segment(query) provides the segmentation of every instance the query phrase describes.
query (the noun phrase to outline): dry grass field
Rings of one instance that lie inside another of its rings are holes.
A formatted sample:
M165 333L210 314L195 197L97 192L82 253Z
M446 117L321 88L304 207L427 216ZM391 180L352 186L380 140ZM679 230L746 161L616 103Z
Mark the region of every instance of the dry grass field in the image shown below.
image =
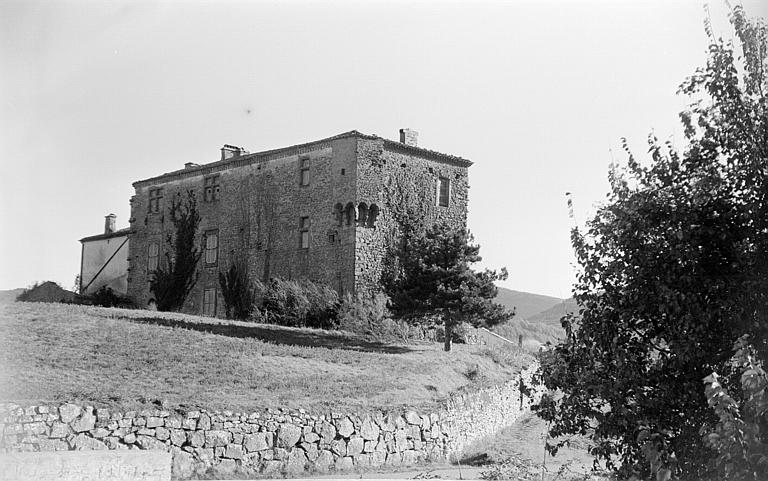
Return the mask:
M357 336L342 332L289 328L176 314L59 304L15 303L0 306L0 401L31 402L74 402L124 409L158 406L247 411L269 407L302 408L312 411L412 408L433 408L451 393L509 379L532 360L528 354L468 345L454 345L454 352L443 353L439 344L393 345L368 342Z

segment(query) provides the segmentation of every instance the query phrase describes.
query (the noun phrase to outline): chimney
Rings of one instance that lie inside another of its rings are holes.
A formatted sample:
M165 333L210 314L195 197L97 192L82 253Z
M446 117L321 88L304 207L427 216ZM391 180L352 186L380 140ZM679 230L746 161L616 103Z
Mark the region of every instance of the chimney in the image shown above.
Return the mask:
M116 215L112 213L111 213L106 216L105 217L105 234L110 234L115 232L116 230Z
M400 142L406 145L416 147L418 143L418 132L407 128L403 128L405 129L400 129Z
M221 150L221 160L225 160L238 157L244 154L248 154L248 151L241 147L238 147L233 145L225 144Z

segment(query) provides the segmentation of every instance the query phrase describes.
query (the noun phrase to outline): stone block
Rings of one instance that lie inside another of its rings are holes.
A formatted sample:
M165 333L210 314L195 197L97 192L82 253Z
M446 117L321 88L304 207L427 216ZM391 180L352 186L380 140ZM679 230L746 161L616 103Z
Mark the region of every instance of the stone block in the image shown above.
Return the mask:
M79 416L82 411L81 407L74 404L65 404L59 407L59 417L61 418L61 422L66 423L72 422Z
M336 420L335 425L337 431L339 435L345 438L349 438L354 432L354 426L351 420L347 417L344 417Z
M346 457L340 457L336 460L335 465L335 471L345 471L350 470L354 467L353 458L344 456Z
M364 444L364 439L357 437L355 437L350 439L347 445L347 456L354 456L363 452Z
M380 432L380 428L373 421L370 417L366 417L363 421L361 427L361 436L366 440L377 440L379 436Z
M272 436L271 433L260 432L262 433L247 434L244 438L244 445L245 449L249 452L260 451L264 450L270 447L271 443L270 441Z
M70 425L75 433L80 433L89 431L95 427L96 417L88 412L84 412L80 417L70 423Z
M303 449L295 447L290 452L286 461L285 468L286 473L291 474L296 474L301 473L305 470L308 460L306 455Z
M109 449L104 443L89 436L84 433L81 433L76 435L70 443L71 447L76 450L104 450Z
M205 431L205 447L216 447L225 446L231 442L232 438L232 434L226 431Z
M279 447L288 448L295 446L299 441L303 431L298 427L292 424L281 424L278 429L277 434L277 444Z
M186 432L181 429L172 429L170 432L170 439L172 444L176 446L182 446L186 440Z
M54 438L63 438L69 434L70 432L69 426L67 424L58 422L54 422L51 427L51 431L49 437Z
M230 444L226 446L226 450L224 456L224 457L232 459L243 459L244 453L243 446L238 444Z
M164 419L160 417L148 417L146 423L146 427L149 428L154 428L164 426Z

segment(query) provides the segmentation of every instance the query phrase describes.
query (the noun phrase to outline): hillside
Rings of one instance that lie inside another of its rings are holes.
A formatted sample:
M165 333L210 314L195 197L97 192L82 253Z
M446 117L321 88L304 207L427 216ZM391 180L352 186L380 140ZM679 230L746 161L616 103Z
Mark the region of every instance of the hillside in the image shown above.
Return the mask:
M63 304L17 302L0 306L0 402L72 402L132 410L161 403L169 409L179 406L194 406L217 410L251 411L269 407L297 408L325 411L337 408L348 410L378 408L397 409L406 406L417 408L434 407L452 393L510 379L532 359L515 351L496 352L487 346L457 344L451 353L443 353L441 343L401 345L375 343L346 332L291 328L167 313Z
M6 290L0 290L0 304L15 302L17 296L23 293L26 289L20 288L16 289Z
M554 297L507 289L499 286L497 296L495 300L499 303L510 309L514 307L516 310L516 319L527 319L531 316L546 310L562 302L562 299Z
M567 313L578 313L578 306L574 298L569 298L543 311L531 316L528 320L534 323L541 323L560 327L560 319Z

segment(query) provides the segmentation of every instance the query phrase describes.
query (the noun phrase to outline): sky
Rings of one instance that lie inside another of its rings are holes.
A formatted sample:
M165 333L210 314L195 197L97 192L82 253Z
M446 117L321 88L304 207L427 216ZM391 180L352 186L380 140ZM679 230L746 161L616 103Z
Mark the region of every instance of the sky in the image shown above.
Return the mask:
M570 296L576 270L568 233L572 225L564 193L572 192L576 222L583 225L608 192L607 173L611 160L622 161L621 137L626 137L635 155L643 158L650 133L681 148L685 146L677 115L687 101L675 93L680 83L706 61L705 12L701 1L360 2L158 1L1 1L0 15L0 290L27 286L37 281L53 280L70 289L80 268L80 238L103 232L104 215L115 212L119 229L128 225L132 182L184 167L185 162L205 163L217 161L222 144L241 145L254 152L315 140L352 130L397 140L400 127L419 131L419 146L471 159L468 226L481 246L482 267L507 267L510 276L503 287L564 298ZM725 3L712 0L710 10L715 31L730 39ZM762 1L742 1L750 15L768 16Z

